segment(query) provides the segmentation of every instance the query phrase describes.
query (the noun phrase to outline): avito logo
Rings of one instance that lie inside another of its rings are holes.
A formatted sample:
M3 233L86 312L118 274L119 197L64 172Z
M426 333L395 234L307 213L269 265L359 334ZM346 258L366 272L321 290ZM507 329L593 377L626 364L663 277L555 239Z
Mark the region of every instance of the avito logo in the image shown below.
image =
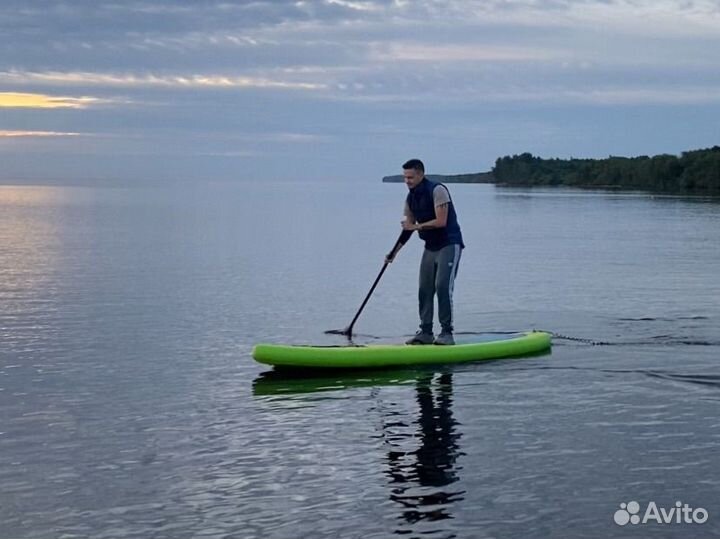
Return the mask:
M641 508L639 503L635 501L620 504L620 509L615 512L614 516L614 520L617 525L624 526L629 523L633 525L654 522L660 524L703 524L708 520L709 516L707 510L703 508L692 508L688 504L677 501L674 506L669 509L663 507L659 507L654 501L649 502L642 517L640 516Z

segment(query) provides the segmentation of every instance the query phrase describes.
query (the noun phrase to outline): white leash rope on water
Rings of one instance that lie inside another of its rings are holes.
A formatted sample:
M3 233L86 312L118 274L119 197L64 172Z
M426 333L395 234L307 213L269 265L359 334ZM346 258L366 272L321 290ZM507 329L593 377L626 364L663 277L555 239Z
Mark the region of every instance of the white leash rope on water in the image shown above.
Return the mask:
M551 335L555 339L565 340L575 342L586 344L593 346L610 346L614 344L609 342L601 341L590 339L570 336L557 333L550 331L540 330Z

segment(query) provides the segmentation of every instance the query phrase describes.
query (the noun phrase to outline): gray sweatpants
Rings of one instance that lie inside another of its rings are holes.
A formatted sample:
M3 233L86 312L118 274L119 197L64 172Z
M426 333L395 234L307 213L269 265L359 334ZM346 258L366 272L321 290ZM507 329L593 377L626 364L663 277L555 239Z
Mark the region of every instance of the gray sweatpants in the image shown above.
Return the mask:
M419 302L420 328L423 332L432 333L434 312L434 297L437 293L438 301L439 320L443 331L453 332L453 303L452 298L455 278L458 270L461 253L461 245L451 244L437 251L424 250L421 261L419 279Z

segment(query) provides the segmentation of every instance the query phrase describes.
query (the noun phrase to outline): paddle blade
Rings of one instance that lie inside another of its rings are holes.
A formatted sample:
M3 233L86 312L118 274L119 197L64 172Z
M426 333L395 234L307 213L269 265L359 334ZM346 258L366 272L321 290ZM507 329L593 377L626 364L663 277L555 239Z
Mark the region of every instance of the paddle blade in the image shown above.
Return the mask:
M342 330L336 329L332 330L328 330L323 333L327 334L340 335L350 336L350 333L348 328Z

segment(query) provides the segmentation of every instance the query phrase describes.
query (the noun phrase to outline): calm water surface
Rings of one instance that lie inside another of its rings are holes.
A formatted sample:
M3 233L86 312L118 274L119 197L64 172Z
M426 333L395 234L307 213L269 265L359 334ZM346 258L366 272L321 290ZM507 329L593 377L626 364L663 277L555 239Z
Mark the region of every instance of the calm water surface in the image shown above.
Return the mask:
M456 324L458 332L498 332L539 328L580 340L556 339L550 355L437 369L405 370L298 379L269 374L249 356L254 342L342 343L323 331L347 326L399 232L404 185L325 183L209 184L0 187L0 538L233 537L242 538L527 537L712 537L720 534L720 202L709 200L558 190L506 190L489 186L451 185L467 244L456 285ZM360 343L400 339L416 330L415 289L421 246L414 238L387 272L356 327ZM629 501L672 508L677 501L708 510L706 524L614 524L613 514Z

